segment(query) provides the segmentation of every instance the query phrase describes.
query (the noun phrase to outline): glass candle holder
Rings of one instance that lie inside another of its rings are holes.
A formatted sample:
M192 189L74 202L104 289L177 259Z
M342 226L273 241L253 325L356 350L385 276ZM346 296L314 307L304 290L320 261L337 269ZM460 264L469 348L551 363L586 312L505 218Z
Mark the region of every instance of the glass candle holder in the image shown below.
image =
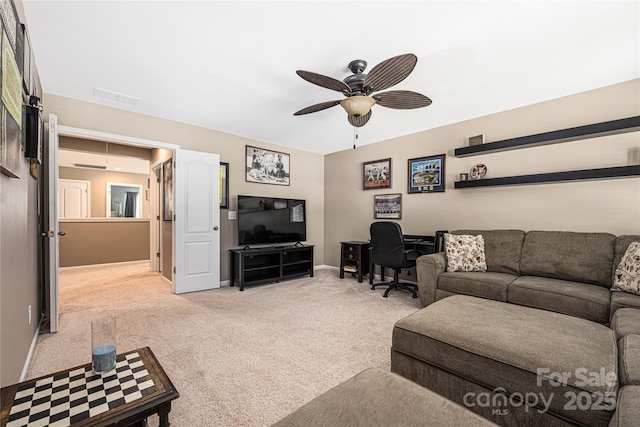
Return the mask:
M91 321L91 328L92 364L93 373L97 374L101 374L109 371L115 368L116 362L116 317L104 317Z

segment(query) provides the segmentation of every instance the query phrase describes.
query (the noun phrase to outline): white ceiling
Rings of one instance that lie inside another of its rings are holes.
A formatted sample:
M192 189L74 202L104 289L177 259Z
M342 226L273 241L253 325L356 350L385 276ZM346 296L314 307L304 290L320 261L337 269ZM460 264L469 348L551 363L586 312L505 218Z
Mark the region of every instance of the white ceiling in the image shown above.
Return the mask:
M374 105L371 121L359 130L359 146L640 77L640 1L295 1L166 1L25 1L24 5L32 46L45 92L202 126L248 138L325 154L352 148L354 133L341 106L294 118L293 112L312 104L343 98L341 94L306 82L294 73L298 68L341 79L349 75L346 64L357 58L369 62L368 70L383 60L404 53L414 53L420 58L411 75L392 89L414 90L433 99L432 106L414 110L394 110ZM134 105L93 95L94 86L141 99Z

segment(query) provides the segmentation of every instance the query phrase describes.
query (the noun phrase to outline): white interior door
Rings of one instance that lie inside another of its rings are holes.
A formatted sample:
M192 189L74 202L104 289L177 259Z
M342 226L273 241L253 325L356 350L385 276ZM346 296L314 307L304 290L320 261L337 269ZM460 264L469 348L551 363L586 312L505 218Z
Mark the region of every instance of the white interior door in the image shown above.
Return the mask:
M58 214L58 219L75 218L89 218L89 199L90 181L62 179L58 179L58 201L59 205Z
M173 264L175 268L173 275L173 289L176 294L218 288L220 285L220 242L219 223L220 217L219 194L219 155L215 154L176 149L173 158L174 224L174 233Z
M58 196L57 192L58 170L58 132L57 115L49 114L47 145L45 149L45 158L47 170L45 189L45 202L44 241L46 262L45 267L46 285L48 289L48 300L49 332L58 332L59 318L59 236L65 233L59 230L58 215Z

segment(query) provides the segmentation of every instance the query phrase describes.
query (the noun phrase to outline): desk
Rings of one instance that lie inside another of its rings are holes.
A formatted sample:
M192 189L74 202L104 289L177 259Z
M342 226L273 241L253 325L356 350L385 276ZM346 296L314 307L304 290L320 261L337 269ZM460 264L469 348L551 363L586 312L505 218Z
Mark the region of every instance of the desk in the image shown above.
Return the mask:
M168 418L172 401L180 396L150 349L146 347L116 356L116 369L100 375L93 374L91 363L6 387L1 389L1 402L0 425L8 427L35 425L86 426L143 426L147 417L153 414L159 414L159 427L166 427L170 425Z
M433 236L407 235L403 235L405 250L415 250L421 255L433 253L436 245L436 238ZM375 266L371 252L371 248L369 248L369 283L373 285ZM384 282L385 272L385 267L381 266L380 268L381 272L381 278Z

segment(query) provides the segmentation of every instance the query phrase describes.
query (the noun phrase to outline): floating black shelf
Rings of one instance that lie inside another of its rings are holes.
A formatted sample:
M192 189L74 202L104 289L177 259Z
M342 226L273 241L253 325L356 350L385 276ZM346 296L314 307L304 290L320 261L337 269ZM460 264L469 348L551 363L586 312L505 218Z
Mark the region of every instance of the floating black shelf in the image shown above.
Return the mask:
M455 149L455 157L464 157L523 148L552 144L609 135L631 132L640 130L640 116L634 116L632 117L599 123L571 128L515 138Z
M624 166L603 168L571 171L557 172L537 174L503 177L479 180L463 181L455 182L455 188L458 189L484 187L547 183L580 180L588 180L620 178L640 176L640 165L633 165L631 166Z

